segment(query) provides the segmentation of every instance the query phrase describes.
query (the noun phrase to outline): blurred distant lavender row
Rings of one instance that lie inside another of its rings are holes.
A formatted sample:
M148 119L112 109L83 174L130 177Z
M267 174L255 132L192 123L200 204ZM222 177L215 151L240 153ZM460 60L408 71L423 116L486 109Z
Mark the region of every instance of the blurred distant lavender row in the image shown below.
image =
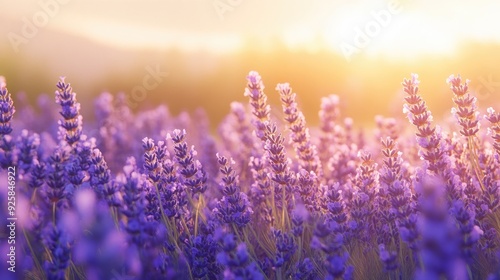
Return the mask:
M375 118L376 128L372 133L356 131L351 118L341 116L339 98L335 94L322 98L319 107L320 126L310 129L289 83L278 84L274 91L266 91L259 73L251 71L244 93L250 104L230 103L226 118L218 126L217 135L212 135L204 110L172 116L165 105L135 114L127 107L124 97L103 93L95 101L95 122L88 123L82 116L76 94L63 77L56 83L55 102L41 96L37 111L20 97L15 105L4 79L0 79L0 181L7 182L8 167L16 169L16 213L18 220L16 240L16 272L0 271L0 279L485 279L499 279L500 181L500 115L493 107L481 113L465 79L453 75L448 78L449 94L455 105L451 111L455 120L437 125L419 92L419 78L415 74L402 82L405 122L401 116ZM283 111L273 115L265 93L279 95ZM2 220L7 220L7 188L1 188ZM3 263L9 245L2 243ZM7 229L2 226L1 237L8 237Z

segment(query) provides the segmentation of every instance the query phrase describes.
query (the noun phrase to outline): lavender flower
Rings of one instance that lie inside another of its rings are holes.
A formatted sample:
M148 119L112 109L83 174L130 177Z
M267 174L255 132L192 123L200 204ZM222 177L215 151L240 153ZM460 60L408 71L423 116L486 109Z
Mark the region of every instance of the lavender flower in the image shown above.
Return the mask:
M3 169L5 169L10 166L12 166L15 161L14 154L14 143L10 134L12 131L12 126L11 121L14 114L16 110L15 109L11 95L7 90L5 80L1 76L0 83L0 164Z
M335 129L340 115L339 102L339 97L336 95L330 95L327 97L323 97L321 100L321 108L319 112L320 124L321 135L320 136L318 149L320 158L323 163L327 163L332 154L331 147L335 143L334 134Z
M327 211L327 221L332 223L334 232L339 233L347 233L347 224L348 218L346 208L346 203L344 198L342 195L342 189L339 182L334 183L324 186L323 204L323 208Z
M61 79L56 94L62 117L56 125L57 108L41 104L44 114L38 118L21 96L20 109L29 117L14 120L19 131L12 130L14 107L3 80L0 76L0 164L5 171L0 176L9 186L0 192L0 200L9 198L10 212L15 189L16 210L19 220L15 230L24 237L16 240L16 268L31 278L66 279L110 279L121 274L140 279L319 279L381 278L407 279L474 278L484 279L498 268L500 187L500 115L490 107L483 119L489 122L488 136L480 128L475 98L468 92L468 82L454 76L449 77L458 125L434 125L431 114L419 93L417 75L403 82L405 111L417 137L406 134L397 118L376 117L376 140L364 133L356 134L351 118L340 119L338 96L331 95L322 99L319 128L309 131L290 85L278 84L285 120L290 134L282 134L277 123L271 121L271 113L258 72L249 72L245 94L250 99L249 112L242 103L233 103L229 114L220 126L221 142L211 137L207 115L199 109L192 120L189 112L182 112L176 117L172 117L165 106L131 113L124 94L114 100L110 94L103 94L96 103L98 122L90 125L98 139L83 136L80 107L70 86ZM296 151L297 162L290 160L288 152ZM184 129L191 129L195 132L188 137ZM0 212L3 219L13 214ZM52 139L58 127L59 139ZM256 135L251 134L251 121Z
M190 259L191 263L191 272L194 279L215 279L220 272L220 268L217 264L216 259L218 248L218 244L211 234L207 235L200 235L196 236L192 242L190 253L191 255Z
M167 138L170 138L174 144L174 150L176 159L181 168L179 171L183 177L185 186L189 188L193 194L199 193L203 193L207 188L206 181L207 179L206 174L200 162L194 159L194 156L198 153L194 150L194 146L189 150L186 141L185 143L186 132L177 129L172 132L172 134L168 134Z
M420 153L421 157L426 160L428 164L427 169L435 175L442 177L445 181L449 196L453 199L458 199L462 196L462 192L457 186L458 183L453 173L445 142L443 136L439 127L436 128L432 126L432 116L425 103L418 93L418 75L412 74L411 80L405 79L403 83L404 91L408 94L405 98L406 103L402 112L406 113L409 120L417 129L417 142L421 148Z
M44 266L46 275L48 279L60 280L66 279L65 275L65 271L68 267L70 262L70 240L68 235L61 229L51 224L46 229L44 236L44 242L51 254L51 262L47 261Z
M328 221L319 220L314 231L314 236L311 242L311 247L322 252L322 253L326 254L325 260L323 262L326 268L327 275L325 279L352 279L352 267L347 264L347 261L350 255L343 249L344 243L344 235L341 233L337 233L336 224Z
M124 227L129 235L130 242L139 246L147 245L147 243L151 241L151 233L154 232L153 224L146 221L145 210L144 189L146 182L137 171L136 163L134 158L130 157L127 161L127 165L124 167L125 181L121 182L123 191L123 198L124 202L121 211L127 218L127 223Z
M472 262L473 255L476 248L476 244L480 238L483 232L478 226L474 225L475 217L474 210L470 207L466 207L462 201L455 201L454 205L452 210L458 224L460 235L461 233L461 247L462 255L463 259L470 263Z
M493 146L498 156L499 155L500 157L500 113L495 111L491 106L487 109L488 115L484 116L491 124L491 128L488 130L490 133L494 141Z
M250 156L255 155L256 150L255 147L256 144L254 138L251 134L251 126L248 114L247 113L243 104L238 102L232 102L230 105L230 113L221 124L219 127L219 133L221 136L225 149L232 154L234 159L243 172L241 177L246 179L250 177L251 171L249 167L249 162ZM247 189L241 189L245 191Z
M457 265L459 267L463 266L459 255L460 249L460 245L458 233L455 226L452 224L447 212L445 201L445 190L442 186L443 182L438 178L421 175L416 187L418 192L423 195L420 198L420 209L423 215L419 225L419 230L422 235L421 247L420 252L425 270L419 269L415 275L417 279L437 279L442 276L451 278L456 277L463 277L463 271L456 270Z
M377 127L376 135L375 135L377 140L380 139L384 138L389 137L392 139L396 140L398 137L399 130L396 119L392 118L385 118L379 115L375 116L375 120Z
M380 258L384 265L384 270L388 271L392 271L398 268L397 257L397 253L394 251L389 251L386 249L384 244L380 244L379 247L379 254Z
M220 166L219 170L223 174L222 183L223 188L222 192L224 195L222 199L217 202L217 206L213 211L215 215L222 223L226 223L241 228L247 225L250 221L252 210L250 207L248 199L246 195L239 191L238 179L229 161L226 157L217 154L218 162Z
M281 100L283 104L283 111L285 115L285 120L288 124L288 127L291 132L291 140L294 144L295 151L300 161L300 167L309 172L313 172L321 177L322 171L321 163L317 154L316 147L311 143L310 139L309 130L306 126L305 118L301 111L298 109L298 105L296 101L296 94L292 92L292 90L288 83L278 84L276 89L280 94Z
M234 235L230 234L225 234L222 238L221 246L222 250L217 256L217 261L224 266L224 279L232 280L241 279L248 279L263 280L264 277L258 268L255 262L253 262L250 256L245 243L236 244L238 243Z
M92 186L96 192L99 196L104 196L105 190L110 181L110 171L104 158L101 152L97 147L92 150L91 162L92 161L89 171L90 178L89 180Z
M32 189L37 189L41 187L44 183L46 177L46 173L45 169L46 167L44 162L39 162L38 159L34 159L32 163L32 166L30 176L31 174L30 179L28 183L28 186Z
M477 118L479 114L477 110L476 103L477 99L471 95L468 91L468 85L470 81L467 79L463 85L460 75L456 76L452 75L446 80L454 94L453 102L458 106L452 110L452 114L454 114L457 120L462 128L460 131L461 134L467 137L474 136L479 130L480 124Z
M276 124L266 123L266 129L265 134L266 144L264 148L267 154L268 163L272 170L271 178L275 185L274 193L275 199L274 203L277 208L282 210L282 223L284 223L285 215L285 209L290 211L292 207L291 200L292 191L295 183L295 177L289 167L289 160L286 155L284 144L283 145L284 139L282 135L278 134Z
M260 158L250 157L250 161L249 165L251 169L253 181L251 188L251 194L250 198L258 220L264 222L270 226L274 225L275 220L275 216L273 214L273 209L270 202L273 198L272 191L272 182L268 176L267 159L265 154Z
M60 113L63 119L58 122L61 130L61 140L66 141L69 145L73 145L80 140L82 133L82 117L80 114L80 103L78 103L76 99L76 94L72 90L72 88L69 83L65 83L65 77L61 77L59 82L57 84L57 88L60 90L56 90L56 103L60 105L61 109Z
M18 161L18 165L21 170L25 173L29 172L33 165L33 161L38 159L38 150L40 143L40 138L38 134L34 133L30 136L27 130L22 130L21 135L17 138Z
M267 103L267 97L264 92L264 86L260 76L257 72L251 71L247 77L248 83L244 95L250 97L250 104L252 107L252 113L254 116L254 124L256 128L255 132L257 137L264 141L265 141L265 135L266 127L265 123L270 120L270 107Z
M308 209L308 210L313 211L318 210L318 198L319 180L315 173L312 171L309 172L302 168L297 175L297 180L298 186L297 190L304 204Z
M294 240L293 236L280 230L273 229L272 233L275 240L276 248L276 255L274 263L274 266L277 268L283 267L288 261L290 261L297 248Z
M16 111L10 94L6 86L5 80L1 76L0 83L0 135L4 136L10 134L12 131L11 121L14 113Z
M66 163L69 158L69 153L65 147L60 147L54 151L53 155L51 155L49 161L49 165L47 168L47 184L48 188L46 190L48 202L51 205L59 207L57 208L62 208L66 207L66 203L67 193L66 187L68 186L68 179L66 175Z
M297 263L295 271L293 274L293 279L296 280L311 280L318 279L318 276L315 270L314 264L312 262L310 258L306 258L302 261Z

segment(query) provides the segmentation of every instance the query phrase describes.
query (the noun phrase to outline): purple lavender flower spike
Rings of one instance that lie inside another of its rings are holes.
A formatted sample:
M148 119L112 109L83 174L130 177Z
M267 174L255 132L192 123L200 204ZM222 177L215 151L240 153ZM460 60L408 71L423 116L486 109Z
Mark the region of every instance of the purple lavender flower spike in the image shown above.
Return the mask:
M322 163L326 164L331 156L332 152L331 147L335 143L334 134L335 128L337 124L338 120L340 116L339 101L339 97L336 95L330 95L321 99L321 108L319 112L320 124L320 130L321 130L319 146L318 145L319 155Z
M388 271L392 271L397 269L398 268L397 257L397 253L394 251L389 251L386 249L384 244L380 244L379 247L379 256L384 265L384 270Z
M296 94L292 92L292 89L288 83L284 83L276 85L276 90L279 92L283 106L283 111L285 115L285 120L288 124L288 127L291 132L291 142L293 142L295 151L300 162L299 166L309 172L314 172L318 177L322 177L322 168L321 163L317 154L316 146L311 143L309 130L306 126L305 118L302 112L298 109L298 105L296 101Z
M488 131L489 131L494 142L493 143L493 147L495 150L497 155L497 159L499 159L500 157L500 112L495 112L495 110L491 107L490 106L487 110L488 114L484 117L490 122L491 126ZM497 161L500 162L500 160Z
M127 161L127 163L123 170L125 174L125 180L122 184L123 194L123 203L121 211L127 218L127 223L124 227L129 235L130 242L139 246L143 246L151 241L151 237L149 228L153 224L146 222L145 209L144 188L147 181L137 172L137 168L135 158L131 157Z
M220 167L219 169L223 176L221 186L223 187L222 192L224 194L223 198L219 201L213 211L216 217L223 223L235 225L239 228L246 226L250 221L252 212L247 196L243 193L239 191L239 183L238 178L235 174L233 167L231 165L235 163L224 157L217 154L217 159Z
M61 280L66 279L65 275L65 271L68 267L71 259L70 254L71 253L69 245L71 241L68 236L63 230L58 227L51 224L46 229L44 236L44 242L51 254L51 261L46 261L44 266L46 275L48 279Z
M451 161L448 155L449 148L443 138L443 134L439 126L435 127L432 124L432 114L427 108L426 104L418 93L418 84L420 83L416 74L412 74L411 80L405 79L402 84L406 94L405 98L406 104L404 105L403 112L406 113L409 120L417 129L417 142L420 147L420 153L421 158L427 161L428 165L427 169L433 174L444 179L448 193L451 199L461 199L462 193L458 186L459 182L457 182L451 166Z
M11 121L14 114L16 110L15 109L11 95L8 91L5 81L2 79L0 79L0 135L4 136L10 134L12 131Z
M256 71L251 71L247 77L247 88L245 88L244 95L250 97L250 103L252 107L252 114L254 115L254 119L253 123L256 128L255 132L257 137L264 141L265 141L265 123L270 120L270 107L267 103L267 96L264 92L264 86L260 76Z
M38 134L34 133L30 136L27 130L22 130L21 134L17 140L18 162L18 166L20 170L24 173L28 173L33 166L33 161L38 160L38 153L37 151L40 144L40 138Z
M460 256L460 234L447 213L446 190L443 186L443 180L437 177L431 177L427 175L421 175L416 186L416 191L421 194L419 204L419 208L422 214L422 218L419 222L419 230L422 236L420 254L422 259L423 267L417 270L415 277L418 279L437 279L444 276L449 278L460 277L459 279L464 279L461 271L457 271L456 268L465 266Z
M312 262L310 258L306 258L302 261L298 262L297 263L295 270L292 275L294 280L313 280L318 279L318 276L315 270L314 264Z
M50 157L49 161L49 165L47 167L47 175L46 182L47 187L46 192L49 205L55 205L59 208L63 208L66 206L67 198L68 193L66 189L68 185L68 179L66 175L65 165L68 160L69 156L69 152L66 147L58 147Z
M60 105L61 109L60 113L63 119L58 122L60 127L62 140L66 141L71 146L80 140L81 135L82 137L82 117L80 114L80 103L77 102L76 97L76 93L73 92L72 88L69 83L65 83L65 77L61 77L59 82L57 84L58 89L55 93L56 97L56 103Z
M13 116L16 111L10 94L7 89L5 81L2 76L0 80L0 166L4 169L15 164L16 160L14 154L15 144L10 134L12 131L12 126L11 121Z
M220 268L217 264L216 257L218 249L218 245L211 234L206 235L200 235L196 236L192 242L190 253L191 253L190 259L191 263L191 272L194 279L216 279L216 277L220 272Z
M272 229L272 233L275 240L276 248L276 255L274 263L274 267L279 268L285 266L287 262L289 262L297 249L293 236L280 230Z
M183 182L186 187L194 194L199 193L204 193L207 187L206 180L207 182L207 177L205 172L200 162L194 159L197 154L193 145L190 150L185 139L186 135L186 131L184 130L175 129L172 133L167 135L167 138L170 138L174 144L174 151L175 157L177 162L181 167L179 171L183 178Z
M222 251L217 254L217 260L224 268L224 279L230 279L234 280L239 279L248 279L263 280L264 277L258 268L255 262L251 259L245 243L238 244L234 234L226 233L220 239Z
M286 151L284 145L284 138L278 131L275 123L266 123L265 126L266 129L265 134L266 143L264 149L266 152L268 163L272 171L271 178L275 185L275 189L274 193L275 197L275 206L284 213L286 208L289 214L294 205L291 202L294 188L296 183L295 176L290 169L290 163L288 158L286 155Z
M91 162L92 161L91 165L89 169L90 181L91 185L97 193L99 197L105 197L105 189L107 188L108 184L111 180L111 173L103 156L101 152L97 147L92 150Z
M469 80L467 80L462 85L462 79L459 74L458 76L451 75L447 80L447 82L450 86L451 89L454 94L453 100L457 107L452 109L452 113L456 118L462 128L459 132L466 137L475 136L478 131L479 131L480 125L479 121L477 117L479 115L476 104L477 98L473 97L469 92L468 88Z
M238 102L232 102L230 105L230 113L223 121L220 125L218 131L225 149L231 154L241 169L241 174L240 178L248 183L250 178L251 170L249 166L250 156L256 156L256 144L251 132L252 131L250 119L243 104ZM243 191L248 191L244 186L248 184L243 184Z

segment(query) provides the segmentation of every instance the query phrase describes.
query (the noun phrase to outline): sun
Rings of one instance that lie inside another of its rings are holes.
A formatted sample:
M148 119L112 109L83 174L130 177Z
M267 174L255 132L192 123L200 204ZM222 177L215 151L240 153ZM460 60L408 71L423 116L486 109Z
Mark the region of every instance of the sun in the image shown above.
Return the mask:
M330 49L340 53L349 58L362 53L368 56L376 56L381 55L391 58L407 58L417 56L421 54L452 54L457 44L457 38L453 32L447 32L444 19L434 18L423 20L419 14L413 10L411 6L400 5L380 5L370 10L351 7L328 18L322 30L322 35L326 44Z

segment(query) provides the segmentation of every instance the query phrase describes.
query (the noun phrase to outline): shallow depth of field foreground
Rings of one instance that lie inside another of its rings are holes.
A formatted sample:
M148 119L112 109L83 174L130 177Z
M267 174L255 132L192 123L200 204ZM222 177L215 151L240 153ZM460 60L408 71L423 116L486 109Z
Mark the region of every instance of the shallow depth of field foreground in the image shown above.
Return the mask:
M284 83L264 88L265 78L253 71L248 74L244 93L249 103L222 104L220 109L228 112L214 136L204 110L172 116L165 104L151 110L134 113L128 108L126 96L103 93L94 101L95 123L81 117L79 99L66 79L55 80L55 102L40 102L41 109L14 103L6 80L0 77L0 108L1 220L12 226L2 226L2 262L8 266L0 272L0 279L423 279L499 279L500 181L500 112L500 104L489 104L488 110L480 110L467 79L456 74L442 80L449 85L448 94L454 105L446 122L436 122L420 95L418 75L413 74L402 82L400 99L405 101L401 114L390 118L380 116L375 119L375 129L358 129L355 123L340 111L341 100L335 94L318 99L320 123L318 127L309 127L291 85ZM267 101L267 95L280 95L282 112L272 112Z

